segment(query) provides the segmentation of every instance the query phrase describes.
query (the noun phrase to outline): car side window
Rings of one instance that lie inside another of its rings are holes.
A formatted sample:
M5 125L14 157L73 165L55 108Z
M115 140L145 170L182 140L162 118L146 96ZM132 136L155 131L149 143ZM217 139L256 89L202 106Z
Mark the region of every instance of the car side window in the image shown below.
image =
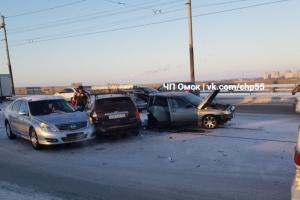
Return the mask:
M18 112L21 104L21 103L20 99L19 101L17 101L13 104L12 109L14 111Z
M181 99L177 98L171 98L169 99L170 105L170 106L172 109L185 108L186 108L186 106L188 103Z
M12 110L12 108L14 104L12 104L14 103L10 104L9 109Z
M73 93L75 92L71 89L66 89L66 93Z
M19 108L20 111L24 111L28 113L28 107L26 102L24 101L23 100L20 106L20 110Z
M164 97L159 97L157 96L155 100L155 106L157 106L168 107L168 103L166 98Z
M63 89L60 93L73 93L75 92L71 89L69 88L65 88L67 89Z

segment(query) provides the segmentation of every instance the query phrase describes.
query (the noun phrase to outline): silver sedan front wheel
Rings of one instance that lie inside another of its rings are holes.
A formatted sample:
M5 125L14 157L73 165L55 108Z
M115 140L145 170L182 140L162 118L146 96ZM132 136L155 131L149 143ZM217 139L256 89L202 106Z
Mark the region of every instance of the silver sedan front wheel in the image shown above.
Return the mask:
M217 127L218 123L217 118L215 116L211 115L208 115L204 117L203 120L203 126L208 129L213 129Z
M6 122L6 129L7 137L10 139L15 139L18 137L16 135L12 133L11 128L8 122Z
M39 143L37 135L34 129L32 128L30 131L31 143L34 149L37 150L41 150L42 148L42 147Z

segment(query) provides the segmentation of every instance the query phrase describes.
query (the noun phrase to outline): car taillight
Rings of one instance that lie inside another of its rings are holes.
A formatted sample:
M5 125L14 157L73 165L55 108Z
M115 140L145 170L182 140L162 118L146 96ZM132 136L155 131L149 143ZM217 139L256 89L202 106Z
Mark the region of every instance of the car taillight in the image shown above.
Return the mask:
M140 115L138 109L136 109L136 117L135 115L136 119L138 119L140 118Z
M188 91L190 90L185 90L186 93L190 92Z
M95 112L94 111L92 117L95 118L97 118L97 113Z
M300 152L296 150L294 154L294 160L295 164L300 166Z

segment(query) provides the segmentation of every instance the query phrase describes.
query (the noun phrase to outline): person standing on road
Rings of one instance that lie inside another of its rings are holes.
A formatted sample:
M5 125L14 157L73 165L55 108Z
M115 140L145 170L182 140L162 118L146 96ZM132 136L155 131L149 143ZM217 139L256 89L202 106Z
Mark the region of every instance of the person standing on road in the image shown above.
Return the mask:
M85 91L84 91L82 86L79 86L76 92L75 92L72 100L72 104L76 106L78 106L78 110L81 111L83 111L86 107L87 106L90 99L90 95Z

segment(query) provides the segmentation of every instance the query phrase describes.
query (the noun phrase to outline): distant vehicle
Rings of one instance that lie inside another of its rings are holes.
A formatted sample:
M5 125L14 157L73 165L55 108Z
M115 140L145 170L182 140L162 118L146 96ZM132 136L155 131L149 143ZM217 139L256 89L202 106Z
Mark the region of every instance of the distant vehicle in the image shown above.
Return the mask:
M11 78L9 74L0 74L0 99L3 100L7 98L5 97L12 97L13 95L12 93Z
M295 112L300 113L300 97L296 97L293 102L293 106L295 110ZM299 83L297 84L296 84L292 91L292 95L294 95L300 91L300 83Z
M93 119L98 135L109 135L130 132L134 135L138 135L141 127L141 121L140 117L139 112L132 99L128 96L120 94L101 94L103 95L93 96L92 95L90 104L87 110L84 111Z
M196 96L190 93L178 92L166 92L158 93L150 97L147 109L148 113L148 125L154 127L169 127L174 126L193 125L197 125L202 126L208 129L212 129L216 128L219 124L223 124L232 119L234 115L235 110L234 106L228 105L230 104L225 105L214 102L214 99L219 92L218 90L212 92L204 99Z
M188 89L191 88L195 88L195 83L191 82L168 82L170 83L165 83L157 89L160 92L182 92L191 93L197 96L201 95L200 94L200 90L196 89ZM165 87L166 85L170 87ZM174 84L174 88L173 86Z
M3 117L7 135L9 139L15 139L19 136L31 141L33 148L37 150L42 149L43 145L51 145L60 144L83 141L94 138L95 136L95 128L91 117L88 116L84 113L78 111L68 102L60 97L54 96L47 96L39 95L37 96L29 96L20 98L14 101L5 109Z
M71 102L75 92L78 88L79 87L69 87L65 88L59 92L53 95L55 96L59 96L63 98L67 101ZM90 92L86 90L83 91L86 91L89 95L90 93Z
M152 96L154 94L158 93L159 91L156 89L150 87L144 86L138 86L134 88L137 90L137 97L146 102L148 102L151 95Z
M299 125L298 132L298 137L297 143L294 149L294 161L295 173L293 182L291 188L291 199L294 200L300 200L300 127Z

